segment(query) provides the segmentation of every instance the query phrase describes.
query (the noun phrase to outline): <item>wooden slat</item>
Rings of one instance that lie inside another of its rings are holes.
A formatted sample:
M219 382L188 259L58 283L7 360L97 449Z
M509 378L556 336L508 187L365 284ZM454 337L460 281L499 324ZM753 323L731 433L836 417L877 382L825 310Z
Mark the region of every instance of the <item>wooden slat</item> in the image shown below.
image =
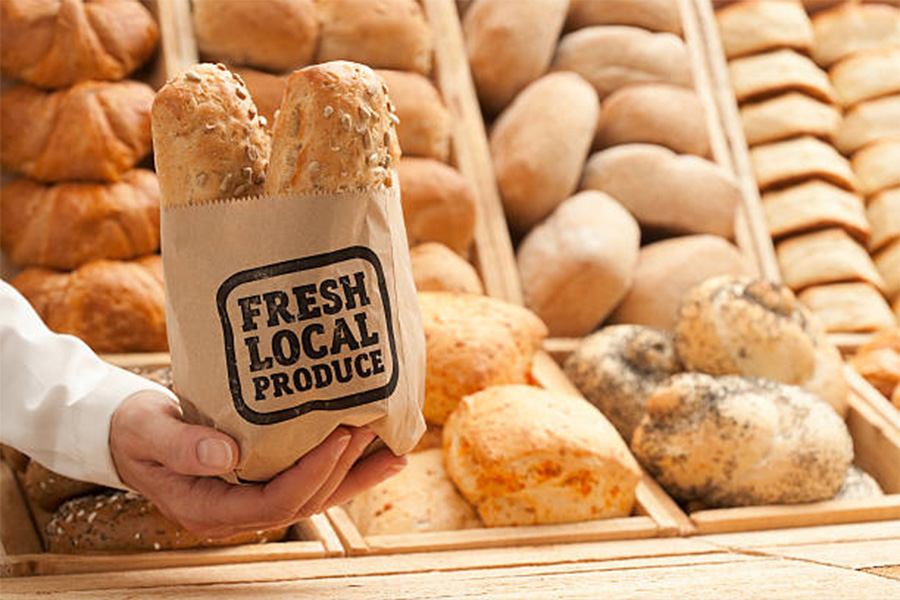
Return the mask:
M870 405L852 392L848 397L849 407L846 423L854 443L855 463L877 480L885 493L899 495L900 491L900 433L885 421L872 409Z
M795 558L825 564L855 569L871 568L894 564L900 560L900 545L896 539L888 540L874 540L841 542L825 545L821 544L764 546L756 548L758 552L785 558Z
M340 556L344 555L344 548L337 534L331 526L326 514L317 514L294 525L298 533L298 539L317 541L321 543L326 556Z
M747 532L740 532L706 535L696 538L715 545L740 550L751 550L764 546L771 547L781 545L832 545L847 541L900 540L900 521L893 521L845 524Z

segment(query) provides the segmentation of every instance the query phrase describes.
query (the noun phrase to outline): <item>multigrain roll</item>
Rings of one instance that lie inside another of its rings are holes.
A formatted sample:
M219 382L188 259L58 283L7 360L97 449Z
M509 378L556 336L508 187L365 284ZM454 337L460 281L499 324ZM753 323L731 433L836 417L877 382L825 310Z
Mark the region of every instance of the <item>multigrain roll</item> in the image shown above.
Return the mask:
M479 0L463 17L463 30L470 67L481 105L488 114L496 114L509 104L517 94L546 71L550 63L565 17L567 4L566 0L531 0L527 2L510 2L506 0Z
M798 1L785 1L775 2L751 0L731 4L715 12L716 19L726 58L730 59L760 53L779 48L788 48L807 53L811 50L813 43L813 32L810 20L802 4Z
M437 292L421 292L418 296L426 340L426 392L423 412L428 423L442 425L463 397L493 385L526 383L529 375L534 355L547 333L545 325L532 313L525 308L483 296Z
M444 428L444 451L448 474L466 499L474 505L486 526L501 526L573 522L631 515L635 488L640 478L640 469L614 429L598 410L580 398L556 394L529 386L505 385L492 387L464 398Z
M431 72L433 43L432 36L421 5L415 0L369 0L365 2L354 0L316 0L316 7L321 29L316 62L343 60L359 62L374 68L412 71L427 75Z
M565 29L570 30L599 25L627 25L658 32L666 32L681 36L682 31L680 11L677 0L570 0Z
M668 33L653 33L636 27L618 26L600 26L584 28L564 36L559 43L551 68L555 71L575 71L593 85L601 101L614 92L628 85L659 82L692 88L690 61L684 42L676 36Z
M588 400L605 415L629 444L634 431L641 421L646 411L646 401L656 388L672 375L681 372L682 368L675 349L674 337L671 333L651 328L631 325L620 325L607 327L583 339L573 354L565 362L565 373Z
M831 69L829 74L840 104L847 108L861 102L900 93L900 71L896 65L900 63L900 44L857 52L842 60Z
M833 498L842 484L853 457L852 441L843 420L814 395L804 390L765 379L728 376L715 378L699 373L687 373L674 376L647 399L647 415L635 432L630 448L649 472L675 499L685 502L697 500L710 507L724 507L813 502Z
M836 108L799 92L791 92L767 100L743 106L740 110L743 129L748 145L752 146L779 141L800 136L812 136L828 140L833 139L840 126L842 113Z
M609 314L630 288L640 245L640 230L638 224L623 206L605 194L587 190L567 199L545 220L528 233L518 248L517 259L525 302L546 324L551 335L580 337L593 331Z
M776 255L785 284L796 292L812 285L853 281L867 282L880 290L884 290L884 284L865 248L855 241L842 229L833 228L789 238L776 245Z
M678 354L686 370L718 375L731 374L767 378L787 384L800 386L826 401L841 415L846 414L848 388L843 376L841 355L835 346L829 342L821 325L798 301L788 288L767 281L745 277L722 276L709 279L689 292L684 299L675 329Z
M630 143L649 143L664 146L678 153L708 156L710 149L704 107L696 93L688 88L667 84L645 84L625 87L611 94L602 103L594 144L595 149Z
M787 188L767 192L762 195L762 205L771 238L779 240L789 236L825 228L840 227L861 242L869 239L871 231L862 198L858 195L821 180L815 179Z
M270 127L274 122L274 116L280 107L287 79L286 75L277 75L246 67L234 67L233 72L243 80L258 111L261 123L265 127Z
M837 283L828 285L809 287L798 294L798 300L806 306L819 320L828 333L868 333L896 327L897 321L891 311L890 307L882 294L869 283Z
M800 92L827 103L833 103L836 99L834 90L825 71L818 67L811 59L792 50L782 49L766 53L734 59L728 63L730 78L737 102L742 103L782 92L795 91Z
M399 122L396 128L403 156L417 156L431 158L444 162L449 161L450 151L451 117L433 83L423 76L415 73L387 70L375 71L387 83L389 97L395 106Z
M523 234L548 215L575 190L582 167L589 151L599 112L598 97L585 80L573 73L551 73L529 85L498 118L490 135L490 147L497 179L509 225L516 234Z
M413 274L417 291L439 291L475 294L484 294L483 285L474 267L459 255L445 245L433 242L429 242L411 248L410 253Z
M755 275L755 268L750 260L733 245L721 237L709 235L690 235L656 242L642 247L639 253L632 286L611 316L610 322L614 323L643 325L669 331L674 330L681 301L686 293L710 277L729 274L738 275Z
M900 138L900 94L859 103L845 113L843 121L835 136L835 146L839 151L848 156L867 145L878 141L891 139Z
M426 158L404 157L399 161L398 174L400 185L404 220L410 245L414 246L428 242L437 242L445 245L462 256L467 256L473 240L476 215L476 202L474 190L469 182L456 170L438 161Z
M860 190L865 196L870 196L887 189L900 187L900 137L871 143L854 154L851 160L851 165L860 183Z
M438 447L408 455L406 467L397 475L360 494L348 506L347 510L362 535L383 535L471 529L483 526L474 508L461 496L448 476L444 466L443 451Z
M762 191L814 178L820 178L851 191L859 189L859 182L852 170L849 161L839 154L832 146L813 137L802 137L754 147L750 149L750 158L758 186Z
M813 49L813 57L821 66L828 67L845 57L863 50L900 44L900 8L883 4L864 4L853 2L843 2L836 8L816 14L812 19L815 41Z
M32 460L26 468L22 483L26 495L31 502L36 504L45 511L54 512L65 500L97 491L102 487L95 483L79 481L54 473L37 462Z
M225 2L218 0L192 0L193 24L198 48L206 59L240 65L248 65L276 71L285 71L304 66L312 62L318 41L319 31L314 0L229 0Z

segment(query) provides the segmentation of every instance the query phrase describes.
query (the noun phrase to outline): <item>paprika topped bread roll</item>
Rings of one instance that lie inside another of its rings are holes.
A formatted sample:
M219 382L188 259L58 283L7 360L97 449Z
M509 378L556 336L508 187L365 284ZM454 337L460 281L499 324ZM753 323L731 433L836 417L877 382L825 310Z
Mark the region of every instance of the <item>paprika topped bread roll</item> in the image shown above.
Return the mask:
M477 272L471 264L447 247L439 243L430 242L413 247L410 251L411 263L417 291L440 291L475 294L484 294L483 286Z
M784 49L757 55L734 59L728 63L732 86L738 103L772 95L779 92L798 91L825 102L831 103L835 102L835 93L827 74L810 59L794 51Z
M747 277L719 276L708 280L690 291L684 298L676 328L676 347L685 369L716 375L733 374L768 378L787 384L800 386L825 400L840 414L846 414L848 388L843 376L841 355L835 346L829 342L820 324L786 287L766 281Z
M541 318L553 336L580 337L593 331L609 314L630 288L640 245L640 230L636 221L623 206L602 192L584 191L566 200L545 220L528 233L518 248L517 257L525 304Z
M20 266L40 266L61 269L72 269L95 259L130 259L157 251L159 247L159 188L156 176L151 171L137 169L125 173L119 182L112 184L77 182L46 186L23 178L3 187L0 196L0 242L11 260Z
M418 156L431 158L445 162L449 161L450 149L451 117L433 83L420 74L389 70L375 71L387 83L389 97L395 106L398 118L397 131L400 146L403 156Z
M567 29L572 30L595 25L627 25L659 32L666 32L680 35L682 30L678 0L570 0L566 24Z
M365 63L373 68L414 71L426 75L431 72L433 43L432 36L421 5L415 0L368 0L362 3L355 0L316 0L315 5L320 25L320 40L317 53L316 62L343 60Z
M798 92L791 92L771 99L743 106L740 111L743 128L748 145L753 146L782 140L799 136L813 136L829 140L833 139L841 123L841 113L837 108Z
M664 147L648 144L628 144L607 149L593 155L586 165L581 183L581 189L602 191L613 197L629 210L643 227L673 233L708 233L727 238L733 237L735 213L741 201L740 191L732 176L722 167L702 158L686 155L678 155Z
M831 227L842 228L859 241L863 242L870 238L870 224L867 218L863 200L857 195L826 182L816 179L780 190L767 192L762 195L763 209L770 235L775 239L782 239L788 236Z
M868 282L882 291L884 284L866 250L842 229L833 228L789 238L776 246L776 254L784 281L792 289L796 291L813 285L849 281L857 281Z
M545 73L550 63L565 18L567 0L531 0L527 2L510 2L506 0L480 0L465 13L463 27L469 64L481 104L487 114L496 114L509 104L521 90Z
M744 0L716 11L716 18L725 53L729 59L763 52L778 48L788 48L807 53L811 50L813 43L813 32L810 20L802 4L798 1L781 1L777 2L752 0Z
M849 155L871 143L894 138L900 138L900 94L857 104L844 114L844 118L835 138L835 147L845 155Z
M0 161L5 168L41 181L89 180L116 181L150 152L150 111L154 92L148 85L133 81L108 83L88 81L63 90L48 93L26 85L18 86L4 93L0 99Z
M852 167L860 182L860 191L867 196L871 196L889 188L900 187L900 135L896 138L878 141L868 145L854 154L851 160Z
M418 296L426 336L427 352L426 394L424 412L429 423L442 425L463 397L493 385L525 383L529 375L534 355L547 334L546 326L527 309L495 299L475 295L440 292L420 292Z
M193 23L198 49L208 59L242 65L249 65L276 71L283 71L303 66L312 62L318 41L319 27L314 0L210 0L192 0Z
M869 333L898 326L897 321L891 311L890 307L880 292L869 283L838 283L828 285L809 287L798 294L798 298L820 321L828 333Z
M897 7L880 4L864 4L853 2L844 2L836 8L816 14L812 19L815 38L813 57L819 64L828 67L846 57L863 50L900 44L900 11Z
M80 0L3 0L0 4L0 36L4 40L0 52L0 66L4 74L44 88L58 88L86 80L117 80L126 77L149 59L157 45L159 30L150 12L138 0L87 2Z
M622 87L640 83L667 83L688 87L692 86L690 60L684 42L676 36L668 33L652 33L635 27L619 26L599 26L585 28L566 35L560 41L551 68L555 71L574 71L592 84L601 100Z
M896 68L900 61L900 42L896 45L876 48L856 53L842 60L831 69L830 77L840 103L846 108L861 102L893 94L900 94L900 69Z
M851 191L859 189L859 183L851 168L849 161L839 154L832 146L812 137L803 137L750 148L750 158L760 191L813 178L820 178Z
M598 410L582 399L523 385L504 385L492 387L464 398L444 427L444 450L448 474L467 500L476 506L479 515L487 526L504 526L571 522L629 516L633 510L635 489L641 475L640 469L619 435Z
M529 85L498 118L490 134L490 148L506 215L511 229L517 234L523 234L551 213L558 205L575 191L582 168L589 151L599 112L597 96L585 80L573 73L551 73Z

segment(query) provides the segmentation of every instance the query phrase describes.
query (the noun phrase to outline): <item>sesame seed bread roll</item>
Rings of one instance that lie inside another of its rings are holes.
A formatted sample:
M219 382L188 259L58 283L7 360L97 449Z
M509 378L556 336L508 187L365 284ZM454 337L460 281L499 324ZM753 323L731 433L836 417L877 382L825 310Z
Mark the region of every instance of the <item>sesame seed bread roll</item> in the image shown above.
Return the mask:
M668 32L681 36L682 28L678 0L570 0L566 24L567 31L595 25L628 25L658 32Z
M434 84L423 76L416 73L388 70L375 71L388 84L388 95L395 106L398 118L397 131L400 146L403 156L416 156L432 158L444 162L449 160L450 152L451 116Z
M416 291L440 291L475 294L484 294L484 289L478 274L472 265L445 245L438 243L430 242L413 247L410 251L410 255Z
M387 87L369 67L344 61L336 61L313 66L294 72L288 79L282 106L275 120L272 137L272 153L264 189L267 194L324 192L329 193L368 189L389 188L397 184L396 167L400 153L395 127L397 118L387 95Z
M243 81L222 65L199 64L175 76L157 93L151 112L155 160L160 186L162 207L205 203L225 198L251 196L261 193L267 165L269 139L263 128L256 108Z

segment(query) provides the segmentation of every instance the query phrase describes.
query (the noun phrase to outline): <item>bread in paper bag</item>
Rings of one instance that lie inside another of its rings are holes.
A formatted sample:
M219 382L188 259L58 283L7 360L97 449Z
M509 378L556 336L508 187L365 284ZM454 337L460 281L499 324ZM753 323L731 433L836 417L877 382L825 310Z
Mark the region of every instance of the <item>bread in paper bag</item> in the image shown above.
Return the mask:
M396 118L384 85L369 68L349 62L331 62L296 71L288 79L283 102L272 129L271 147L249 93L241 80L219 65L198 65L170 81L157 95L152 114L157 164L163 197L162 230L174 384L189 420L216 427L234 437L240 446L240 459L232 479L244 482L266 481L286 469L340 425L369 426L397 455L412 450L425 428L421 412L424 390L424 338L416 301L395 169L399 154L395 128Z

